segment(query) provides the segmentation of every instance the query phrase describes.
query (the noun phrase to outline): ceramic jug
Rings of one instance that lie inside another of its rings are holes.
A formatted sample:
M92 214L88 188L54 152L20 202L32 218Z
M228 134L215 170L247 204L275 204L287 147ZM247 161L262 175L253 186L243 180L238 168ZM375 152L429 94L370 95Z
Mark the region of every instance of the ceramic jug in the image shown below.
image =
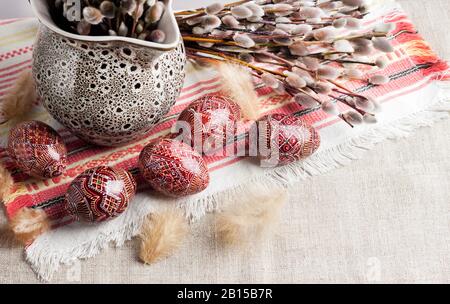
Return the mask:
M82 36L65 31L58 27L52 19L47 0L30 0L32 7L40 22L38 33L33 52L33 74L40 99L50 114L59 122L85 141L95 144L107 146L122 145L141 138L147 134L152 128L170 109L179 95L183 84L186 58L182 40L172 8L172 0L165 0L166 9L158 26L166 33L166 39L163 44L119 36Z

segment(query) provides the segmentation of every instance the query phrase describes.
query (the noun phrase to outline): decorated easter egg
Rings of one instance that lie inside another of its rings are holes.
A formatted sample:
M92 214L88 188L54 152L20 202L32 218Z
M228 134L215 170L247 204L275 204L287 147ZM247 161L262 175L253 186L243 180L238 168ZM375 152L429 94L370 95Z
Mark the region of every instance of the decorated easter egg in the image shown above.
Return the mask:
M43 122L37 121L28 121L19 124L10 130L8 145L8 152L11 158L15 161L17 165L24 173L37 178L52 178L61 175L65 170L67 163L67 151L64 142L58 133L52 128Z
M66 193L67 211L78 220L89 222L100 222L115 218L125 211L136 192L136 183L133 177L130 173L123 169L104 166L100 166L85 171L73 180Z
M226 143L227 137L234 136L237 121L241 120L241 110L239 106L229 98L221 95L207 95L198 99L189 105L180 115L178 119L177 126L184 142L189 143L197 151L201 153L205 152L204 149L221 149Z
M258 128L260 144L258 150L260 158L264 160L269 164L276 165L285 165L308 157L314 153L320 146L320 137L318 133L314 128L303 121L298 117L281 114L272 114L264 117L258 121Z
M156 190L169 196L178 197L194 194L203 191L209 185L209 175L207 166L200 154L187 144L173 139L163 138L155 141L146 146L142 151L139 158L139 165L140 171L144 179Z

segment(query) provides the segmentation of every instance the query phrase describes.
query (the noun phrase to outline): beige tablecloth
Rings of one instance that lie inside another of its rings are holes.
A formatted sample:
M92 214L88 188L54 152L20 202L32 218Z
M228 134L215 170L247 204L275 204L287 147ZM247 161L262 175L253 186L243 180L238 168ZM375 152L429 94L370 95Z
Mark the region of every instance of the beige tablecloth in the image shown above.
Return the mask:
M395 142L386 142L367 152L366 157L332 173L316 177L289 187L290 201L284 209L282 221L273 237L253 249L246 252L222 249L214 240L214 216L211 215L192 226L192 235L178 254L153 266L145 266L137 261L138 243L132 242L121 248L107 250L96 257L64 268L55 276L54 282L111 283L323 283L344 282L359 283L450 282L450 121L445 121L437 124L431 128L421 129L412 137ZM450 0L423 1L419 0L399 0L420 31L443 58L450 59ZM29 265L23 261L23 249L3 240L0 243L0 283L27 283L38 282ZM0 224L6 220L1 216Z

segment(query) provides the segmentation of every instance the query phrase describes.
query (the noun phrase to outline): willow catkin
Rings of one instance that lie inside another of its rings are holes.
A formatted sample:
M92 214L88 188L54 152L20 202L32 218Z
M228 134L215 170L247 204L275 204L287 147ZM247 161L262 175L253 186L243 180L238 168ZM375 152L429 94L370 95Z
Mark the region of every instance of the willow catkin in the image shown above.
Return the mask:
M245 48L252 48L255 44L254 40L248 35L243 33L236 33L233 37L233 39L237 45L242 47Z
M292 55L299 56L305 56L309 54L310 52L308 47L305 43L301 41L296 41L298 42L295 42L289 46L289 50Z
M205 16L202 20L202 26L210 31L221 26L222 22L220 18L216 16L212 15L208 15L210 16Z
M382 85L387 83L391 80L386 76L382 75L375 75L369 78L369 82L376 85Z
M213 3L205 8L205 12L208 14L213 15L217 14L223 10L225 6L221 3Z
M299 93L294 96L294 100L298 103L304 107L309 108L315 107L318 104L316 100L310 96L304 93Z
M343 117L349 122L354 125L358 125L363 123L364 120L362 115L355 111L351 110L344 114L343 113Z
M254 14L253 13L250 9L243 5L239 6L238 6L231 8L231 15L237 19L245 19L250 17Z
M351 43L347 40L338 40L333 43L333 47L337 52L350 53L354 52L354 49Z
M373 37L372 39L373 47L378 50L383 52L388 53L393 52L394 50L388 39L384 37Z
M322 79L333 80L337 79L340 75L340 70L336 68L327 66L322 66L318 69L317 74L317 76Z
M116 9L117 9L114 3L110 1L103 1L100 5L99 9L103 16L109 19L111 19L115 18L116 14Z
M359 109L369 112L373 111L375 107L373 103L369 99L365 98L357 97L353 100L355 100L355 106Z
M165 10L165 6L163 2L157 1L153 6L149 8L145 16L145 20L147 23L151 23L151 24L159 22Z
M161 30L157 29L151 32L149 36L150 41L157 43L162 43L165 41L166 37L165 32Z
M230 15L225 15L227 16L222 17L222 20L223 24L230 28L235 28L239 27L240 23L239 22L234 16Z
M93 25L96 25L102 22L104 17L100 10L97 9L93 7L85 7L83 10L83 17L85 21Z
M321 106L322 110L326 113L330 115L338 115L339 113L339 111L336 105L336 104L329 100L326 101L321 104Z
M389 62L387 58L383 56L380 56L380 57L376 59L375 64L376 64L378 68L382 69L386 68L389 64Z

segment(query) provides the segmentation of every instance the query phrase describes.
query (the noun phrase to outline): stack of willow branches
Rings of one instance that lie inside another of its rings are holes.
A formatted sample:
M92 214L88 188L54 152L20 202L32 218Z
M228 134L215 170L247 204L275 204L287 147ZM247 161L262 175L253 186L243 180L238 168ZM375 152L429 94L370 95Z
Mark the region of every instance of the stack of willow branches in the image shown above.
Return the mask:
M337 115L351 126L363 123L376 123L375 115L380 105L373 98L354 93L343 85L343 80L359 80L375 85L382 85L389 82L389 78L376 72L384 68L389 64L385 54L394 50L387 37L389 32L393 30L393 24L380 24L369 30L363 30L363 19L369 10L364 0L255 0L234 2L226 5L217 3L201 9L177 12L177 19L185 44L188 56L198 61L209 62L219 61L238 64L249 68L252 74L277 93L290 95L305 108L315 108L320 107L328 114ZM337 107L338 102L348 107ZM341 113L339 109L347 109Z
M101 36L125 36L160 43L165 42L166 33L162 30L158 28L158 24L166 8L162 1L154 0L80 0L81 17L79 12L74 5L74 1L64 0L50 0L50 10L53 18L60 27L71 32L82 35Z

